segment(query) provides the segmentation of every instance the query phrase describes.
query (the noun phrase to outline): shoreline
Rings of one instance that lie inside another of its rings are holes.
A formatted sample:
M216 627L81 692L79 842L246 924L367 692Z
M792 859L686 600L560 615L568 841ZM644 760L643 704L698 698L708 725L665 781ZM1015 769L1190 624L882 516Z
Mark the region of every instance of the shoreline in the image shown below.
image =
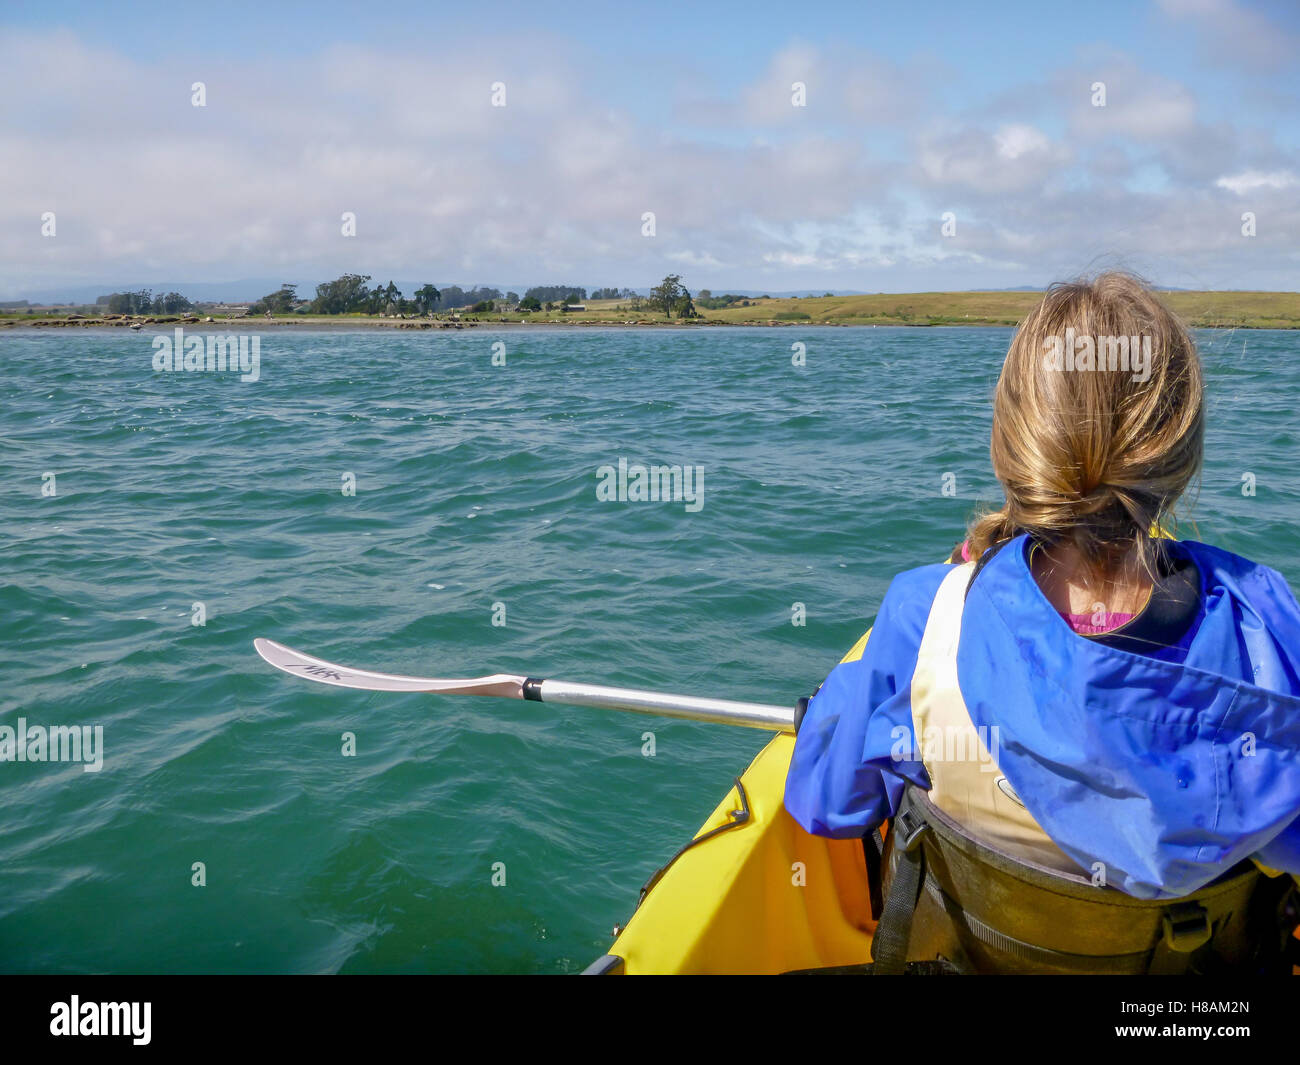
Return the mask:
M660 321L642 320L633 322L604 320L479 320L458 322L409 320L304 318L196 320L195 319L141 319L137 332L154 334L166 332L179 327L196 332L223 332L228 330L289 329L297 331L335 332L364 331L502 331L548 329L660 329L697 330L719 328L925 328L966 327L1013 328L1016 323L997 321L974 321L961 323L851 322L686 320L676 319ZM52 329L89 329L113 331L131 327L134 323L127 321L37 319L32 321L14 320L0 323L0 327L34 331Z
M35 315L13 310L0 315L0 329L125 328L155 332L179 326L200 331L251 330L411 331L484 329L505 330L564 328L706 329L719 327L760 328L898 327L929 328L958 326L1015 328L1043 299L1040 291L1016 290L996 292L943 292L810 297L701 298L696 319L666 318L660 310L616 300L589 301L581 310L567 313L554 309L528 313L506 307L476 313L454 308L423 314L341 314L281 313L271 318L245 315L241 306L219 313L206 309L126 315L97 315L92 307L41 308ZM1300 329L1300 292L1225 291L1160 291L1160 298L1188 327L1206 329Z
M501 332L598 329L697 331L715 329L856 329L879 328L902 329L991 328L1014 329L1018 322L987 320L928 322L733 321L645 321L629 322L590 320L489 321L441 322L367 320L287 319L259 320L243 318L208 322L191 320L142 321L137 332L154 336L180 328L196 333L220 333L229 331L290 330L297 332L431 332L458 331ZM76 329L106 332L129 330L132 323L123 321L38 319L0 321L0 329L31 333L62 329ZM1290 325L1231 322L1188 322L1188 328L1209 330L1300 331L1300 323Z
M939 324L894 322L875 323L782 321L685 321L681 320L624 322L603 320L467 321L462 322L306 319L302 320L284 319L262 320L244 318L206 322L191 320L142 321L138 332L155 334L181 327L194 332L223 332L228 330L285 329L322 332L375 331L503 331L540 329L658 329L697 330L717 328L926 328L963 327L1014 328L1015 323L990 321ZM0 322L0 327L31 331L62 328L113 331L131 327L131 322L107 322L100 320L68 321L60 319Z

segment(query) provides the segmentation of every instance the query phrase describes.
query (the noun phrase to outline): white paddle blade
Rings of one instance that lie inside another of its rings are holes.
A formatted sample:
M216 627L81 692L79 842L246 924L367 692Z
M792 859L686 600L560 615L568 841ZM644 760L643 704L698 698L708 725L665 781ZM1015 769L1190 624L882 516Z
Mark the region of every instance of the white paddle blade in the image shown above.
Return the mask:
M492 696L510 698L523 698L522 686L525 678L521 676L499 675L469 679L445 679L413 677L360 670L335 664L305 654L265 638L256 638L253 643L260 656L273 666L289 674L336 686L373 691L420 692Z

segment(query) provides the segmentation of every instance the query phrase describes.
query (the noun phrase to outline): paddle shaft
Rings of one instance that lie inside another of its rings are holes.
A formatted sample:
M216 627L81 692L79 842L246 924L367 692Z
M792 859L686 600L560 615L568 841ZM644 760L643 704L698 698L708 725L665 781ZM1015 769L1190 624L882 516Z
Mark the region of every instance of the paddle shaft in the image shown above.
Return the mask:
M651 691L554 680L530 680L524 683L524 698L549 703L559 703L656 715L667 717L784 732L795 732L795 708L791 707L671 694Z

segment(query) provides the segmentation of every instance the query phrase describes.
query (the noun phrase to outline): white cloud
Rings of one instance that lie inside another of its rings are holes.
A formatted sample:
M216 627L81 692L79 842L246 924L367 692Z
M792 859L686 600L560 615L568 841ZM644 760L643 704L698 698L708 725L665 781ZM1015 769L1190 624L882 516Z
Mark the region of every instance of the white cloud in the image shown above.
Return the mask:
M1040 130L1032 126L1016 123L1003 125L991 132L980 128L968 128L945 121L917 135L914 150L917 167L916 179L921 183L948 190L966 190L984 194L1002 194L1043 189L1044 185L1054 184L1070 159L1070 151L1065 145L1055 144Z
M1013 160L1027 154L1047 152L1051 147L1048 138L1039 130L1031 126L1020 124L1014 124L1003 127L995 133L994 138L999 156L1006 159Z
M825 65L818 51L806 45L796 44L786 48L774 56L765 74L742 93L743 116L749 123L763 125L789 122L807 113L805 107L796 107L793 101L795 84L804 85L806 105L813 101L823 106L830 88L825 79L820 77Z
M1238 195L1263 189L1284 189L1300 184L1300 179L1293 173L1286 171L1275 171L1266 173L1250 170L1238 174L1221 177L1214 183L1218 187L1226 189Z

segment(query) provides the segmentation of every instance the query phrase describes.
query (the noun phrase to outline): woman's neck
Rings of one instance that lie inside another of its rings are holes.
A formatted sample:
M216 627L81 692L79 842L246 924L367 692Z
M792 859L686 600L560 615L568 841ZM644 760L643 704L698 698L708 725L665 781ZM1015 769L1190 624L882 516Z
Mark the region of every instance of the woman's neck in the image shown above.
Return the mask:
M1139 614L1146 604L1152 589L1151 581L1136 557L1129 555L1121 565L1109 571L1097 572L1073 544L1040 545L1032 551L1030 561L1031 572L1044 595L1058 612L1065 614L1086 615L1101 612L1107 614Z

